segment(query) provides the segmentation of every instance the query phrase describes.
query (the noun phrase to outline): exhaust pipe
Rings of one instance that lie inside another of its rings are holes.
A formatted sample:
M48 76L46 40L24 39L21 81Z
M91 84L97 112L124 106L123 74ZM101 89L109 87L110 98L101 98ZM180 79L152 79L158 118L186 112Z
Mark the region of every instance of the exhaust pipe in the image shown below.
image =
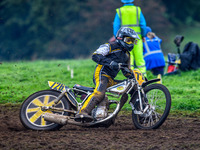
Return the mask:
M69 122L67 121L71 118L69 116L65 116L57 114L47 113L46 112L43 116L44 120L47 121L55 123L62 125L65 125Z

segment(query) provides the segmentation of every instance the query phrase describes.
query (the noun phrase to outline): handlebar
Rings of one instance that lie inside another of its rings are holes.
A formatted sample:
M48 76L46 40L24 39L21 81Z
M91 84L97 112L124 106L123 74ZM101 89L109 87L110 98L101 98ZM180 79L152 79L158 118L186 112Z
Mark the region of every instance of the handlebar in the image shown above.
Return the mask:
M123 69L128 68L128 65L123 63L120 63L118 64L120 69Z
M120 69L124 69L126 72L130 72L133 77L135 77L134 72L129 70L128 65L127 64L119 63L119 67ZM145 79L145 81L149 81L148 80L147 78L143 76ZM130 79L130 78L129 77L129 79Z
M131 72L128 67L128 65L129 64L119 63L119 68L122 69L123 69L127 72L131 73L131 77L132 75L134 78L134 74L132 70Z

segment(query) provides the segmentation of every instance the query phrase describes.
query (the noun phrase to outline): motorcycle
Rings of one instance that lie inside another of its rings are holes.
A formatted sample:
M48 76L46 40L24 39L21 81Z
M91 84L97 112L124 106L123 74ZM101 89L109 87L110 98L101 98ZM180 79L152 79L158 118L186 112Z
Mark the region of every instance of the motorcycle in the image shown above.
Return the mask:
M161 79L156 79L148 80L144 78L142 74L139 70L135 69L133 72L134 78L126 79L115 85L107 88L106 93L104 100L100 103L92 110L91 114L94 119L92 122L86 122L83 120L80 122L76 122L74 119L75 116L79 111L88 97L93 93L94 88L90 87L87 87L76 84L71 88L70 88L63 84L58 82L48 81L49 86L51 90L45 90L39 91L31 95L25 100L21 106L20 113L20 119L22 123L26 128L34 130L57 130L65 125L70 124L77 125L85 127L108 127L114 124L116 118L118 114L124 105L126 103L130 104L132 111L132 121L134 125L137 129L156 129L160 127L164 122L167 118L170 111L171 103L171 96L169 91L164 85L156 83ZM121 100L108 100L112 98L117 98Z

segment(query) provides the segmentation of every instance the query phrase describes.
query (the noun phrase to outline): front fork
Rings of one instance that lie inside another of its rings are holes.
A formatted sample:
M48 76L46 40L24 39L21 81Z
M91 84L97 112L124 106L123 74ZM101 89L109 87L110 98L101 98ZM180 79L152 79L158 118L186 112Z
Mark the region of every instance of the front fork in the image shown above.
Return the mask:
M140 110L143 111L143 105L142 101L141 92L143 92L144 93L142 88L138 85L137 84L138 88L137 86L138 92L138 96L139 100Z
M146 95L143 88L141 86L137 85L138 99L136 99L135 103L137 103L138 101L139 105L139 110L135 110L137 109L135 108L133 103L132 102L131 100L129 103L131 105L132 109L133 110L135 114L142 114L146 113L146 112L150 107L150 105L146 104L148 105L144 105L146 98L147 100Z

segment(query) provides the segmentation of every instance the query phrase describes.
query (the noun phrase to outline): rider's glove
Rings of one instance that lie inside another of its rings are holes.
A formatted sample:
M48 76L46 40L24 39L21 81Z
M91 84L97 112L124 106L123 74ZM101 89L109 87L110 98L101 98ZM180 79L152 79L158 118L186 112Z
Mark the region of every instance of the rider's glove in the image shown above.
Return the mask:
M128 79L132 79L135 78L133 74L129 76L128 75Z
M110 63L110 68L114 70L118 70L119 68L119 64L117 62L113 61Z

